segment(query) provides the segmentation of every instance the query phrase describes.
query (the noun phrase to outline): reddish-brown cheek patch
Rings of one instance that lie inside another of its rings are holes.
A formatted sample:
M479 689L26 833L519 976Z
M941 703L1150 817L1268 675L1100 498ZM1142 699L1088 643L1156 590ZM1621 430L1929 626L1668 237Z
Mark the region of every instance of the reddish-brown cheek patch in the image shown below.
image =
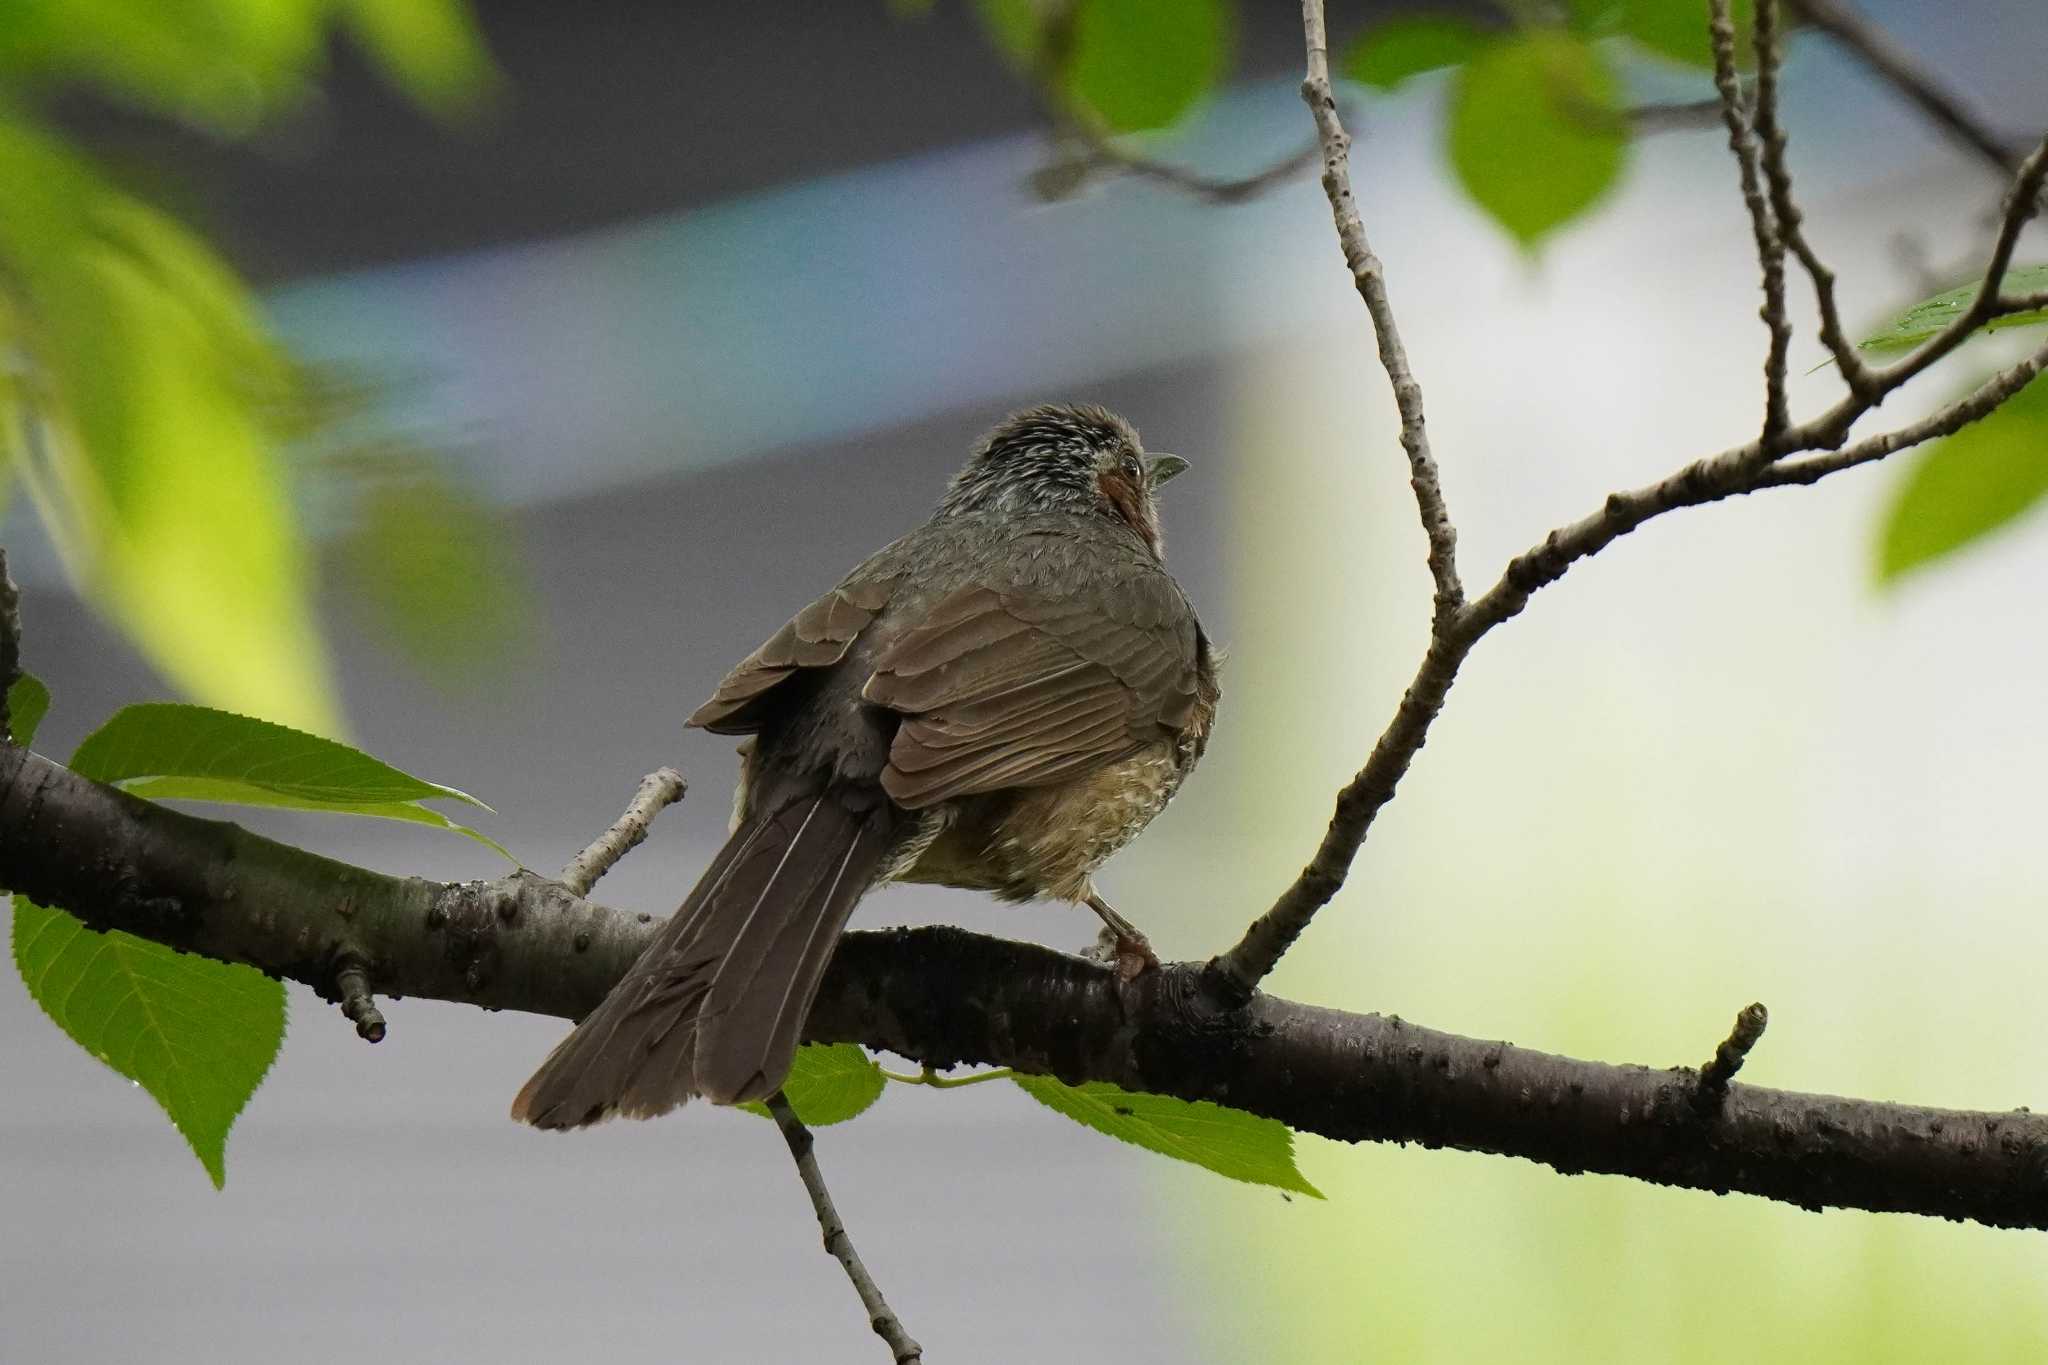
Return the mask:
M1099 475L1098 485L1101 492L1121 517L1157 552L1158 546L1156 534L1147 517L1142 492L1128 479L1116 472Z

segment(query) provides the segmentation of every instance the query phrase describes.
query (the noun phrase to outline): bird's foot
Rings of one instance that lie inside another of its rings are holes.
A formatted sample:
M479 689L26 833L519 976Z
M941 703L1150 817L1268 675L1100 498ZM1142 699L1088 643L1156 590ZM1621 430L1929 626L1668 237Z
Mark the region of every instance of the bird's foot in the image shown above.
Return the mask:
M1097 951L1102 958L1115 966L1120 979L1127 982L1162 964L1144 934L1112 908L1098 895L1090 893L1084 901L1102 920L1104 927L1099 936Z

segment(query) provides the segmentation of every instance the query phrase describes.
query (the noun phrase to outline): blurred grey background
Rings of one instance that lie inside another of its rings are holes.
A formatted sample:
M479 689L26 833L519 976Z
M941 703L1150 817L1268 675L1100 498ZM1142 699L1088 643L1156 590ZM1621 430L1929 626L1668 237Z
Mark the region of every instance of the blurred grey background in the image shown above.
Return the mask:
M1383 382L1313 182L1225 210L1128 182L1047 207L1022 189L1044 153L1028 101L954 5L896 24L880 8L482 4L481 13L514 95L500 124L453 138L346 73L320 115L253 155L79 109L109 151L152 167L273 291L276 320L306 353L414 375L389 420L449 449L503 509L538 597L536 639L515 661L455 685L419 675L339 586L325 606L354 738L370 751L493 803L486 829L536 869L559 868L662 762L690 777L691 796L600 887L606 901L666 912L724 831L731 745L680 727L723 669L858 558L919 520L977 433L1011 405L1059 396L1105 401L1197 465L1167 507L1174 567L1233 656L1219 738L1202 775L1107 881L1168 955L1211 952L1298 868L1420 651L1427 592ZM2048 758L2036 599L2048 538L2023 530L1890 599L1867 585L1882 472L1660 523L1573 575L1481 651L1349 890L1276 985L1287 993L1612 1060L1696 1062L1751 997L1773 1006L1774 1031L1751 1066L1765 1082L1992 1108L2043 1099L2037 775ZM706 1109L561 1139L512 1127L503 1108L562 1024L426 1002L399 1002L376 1049L300 988L279 1065L234 1130L226 1191L215 1193L153 1105L49 1028L11 975L0 987L0 1360L862 1360L878 1354L767 1124ZM1304 1147L1328 1204L1290 1203L1102 1141L999 1085L943 1094L897 1087L870 1114L820 1134L820 1157L863 1253L933 1361L1661 1359L2037 1359L2048 1342L2048 1261L2036 1238L1676 1194L1449 1153ZM1475 577L1605 494L1740 438L1754 421L1760 348L1746 226L1716 131L1641 142L1621 194L1533 261L1518 254L1443 178L1436 85L1366 108L1355 174L1409 334ZM1819 233L1868 320L1914 295L1894 252L1901 231L1936 260L1965 258L1996 186L1822 43L1800 43L1788 68L1795 164ZM38 748L60 755L114 707L167 691L62 588L17 515L28 660L57 696ZM2017 130L2048 120L2039 10L2007 3L1868 6ZM1292 10L1245 6L1242 77L1169 152L1215 171L1250 170L1304 142ZM487 852L400 826L267 816L249 823L347 859L434 877L493 875ZM862 911L861 923L939 919L1078 947L1091 930L1073 911L895 889ZM1795 399L1817 407L1832 377L1804 372Z

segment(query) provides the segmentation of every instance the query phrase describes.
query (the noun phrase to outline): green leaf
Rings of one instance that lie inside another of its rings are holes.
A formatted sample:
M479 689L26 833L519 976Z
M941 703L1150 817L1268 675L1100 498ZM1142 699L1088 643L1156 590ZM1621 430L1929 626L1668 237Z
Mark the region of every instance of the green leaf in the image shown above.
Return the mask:
M1081 0L1074 16L1074 44L1067 72L1069 97L1101 118L1111 132L1131 132L1165 127L1181 118L1216 82L1225 64L1229 25L1223 0Z
M1709 11L1706 0L1627 0L1620 6L1619 31L1659 56L1711 71L1713 60L1709 30ZM1736 53L1739 64L1750 65L1753 48L1753 0L1732 0L1731 15L1736 36Z
M1035 1100L1079 1123L1120 1140L1197 1165L1239 1181L1270 1186L1320 1199L1322 1194L1301 1175L1295 1161L1292 1130L1280 1122L1204 1101L1191 1102L1157 1095L1130 1092L1100 1081L1073 1088L1049 1077L1017 1075L1013 1081Z
M826 1126L852 1119L870 1107L880 1096L886 1083L881 1069L858 1044L811 1044L798 1048L790 1074L781 1089L797 1117L809 1127ZM749 1102L738 1107L749 1112L771 1118L764 1104Z
M1037 0L975 0L974 8L985 34L1010 65L1027 73L1036 62L1043 36Z
M524 567L513 548L518 537L499 514L420 451L388 455L380 461L357 451L353 460L362 473L355 524L341 540L338 556L352 587L376 613L376 624L433 678L454 685L470 677L479 663L504 664L530 639L533 627L532 600Z
M2037 377L1984 419L1922 448L1883 519L1878 549L1877 578L1887 583L1933 562L2018 519L2048 497L2048 378Z
M0 203L0 266L15 284L0 343L20 347L24 360L15 463L72 579L179 686L202 700L322 729L334 728L335 710L326 662L310 606L310 568L268 417L291 376L251 297L224 265L179 225L121 192L54 138L0 115L0 182L15 187Z
M454 799L487 810L483 803L459 789L419 779L345 744L250 717L185 704L149 703L125 707L83 741L70 764L75 771L150 799L184 799L313 810L410 821L464 834L511 858L496 842L417 803L425 800Z
M7 703L14 744L24 748L32 746L34 736L49 707L50 695L45 684L34 675L22 673L7 690Z
M1467 193L1526 248L1587 210L1612 188L1621 170L1627 146L1626 123L1619 110L1619 84L1589 43L1556 30L1527 30L1485 48L1458 72L1450 101L1449 150L1454 169Z
M89 1053L151 1093L189 1143L217 1188L225 1184L224 1151L229 1129L269 1069L282 1042L286 999L281 983L253 969L186 954L120 932L98 933L65 912L37 905L14 897L13 958L29 993L60 1028Z
M1982 279L1933 296L1903 312L1882 328L1859 342L1859 348L1875 352L1908 351L1942 331L1975 300ZM2048 291L2048 263L2009 268L2001 292L2012 297ZM1996 318L1981 329L1987 331L2048 323L2048 309Z
M1346 53L1342 65L1343 74L1352 80L1377 89L1391 91L1411 77L1429 71L1462 65L1473 57L1488 41L1489 35L1463 20L1441 16L1410 16L1385 21L1365 31Z
M407 91L422 107L442 117L461 118L476 114L500 92L501 80L487 53L474 17L466 5L452 0L344 0L358 40L398 86Z

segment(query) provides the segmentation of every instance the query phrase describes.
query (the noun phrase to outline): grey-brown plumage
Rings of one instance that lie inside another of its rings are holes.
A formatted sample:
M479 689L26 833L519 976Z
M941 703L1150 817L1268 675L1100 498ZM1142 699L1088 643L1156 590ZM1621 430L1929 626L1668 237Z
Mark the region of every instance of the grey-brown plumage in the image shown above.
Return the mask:
M785 1079L807 1014L846 918L869 887L892 878L980 889L1012 901L1048 897L1095 903L1091 873L1161 811L1203 751L1218 694L1210 648L1189 602L1166 570L1153 492L1186 462L1144 453L1128 423L1098 407L1050 405L1014 415L985 437L928 522L867 560L736 666L688 723L722 734L748 735L731 836L678 911L604 1001L549 1057L514 1101L513 1117L551 1129L664 1112L698 1094L723 1104L766 1097Z

